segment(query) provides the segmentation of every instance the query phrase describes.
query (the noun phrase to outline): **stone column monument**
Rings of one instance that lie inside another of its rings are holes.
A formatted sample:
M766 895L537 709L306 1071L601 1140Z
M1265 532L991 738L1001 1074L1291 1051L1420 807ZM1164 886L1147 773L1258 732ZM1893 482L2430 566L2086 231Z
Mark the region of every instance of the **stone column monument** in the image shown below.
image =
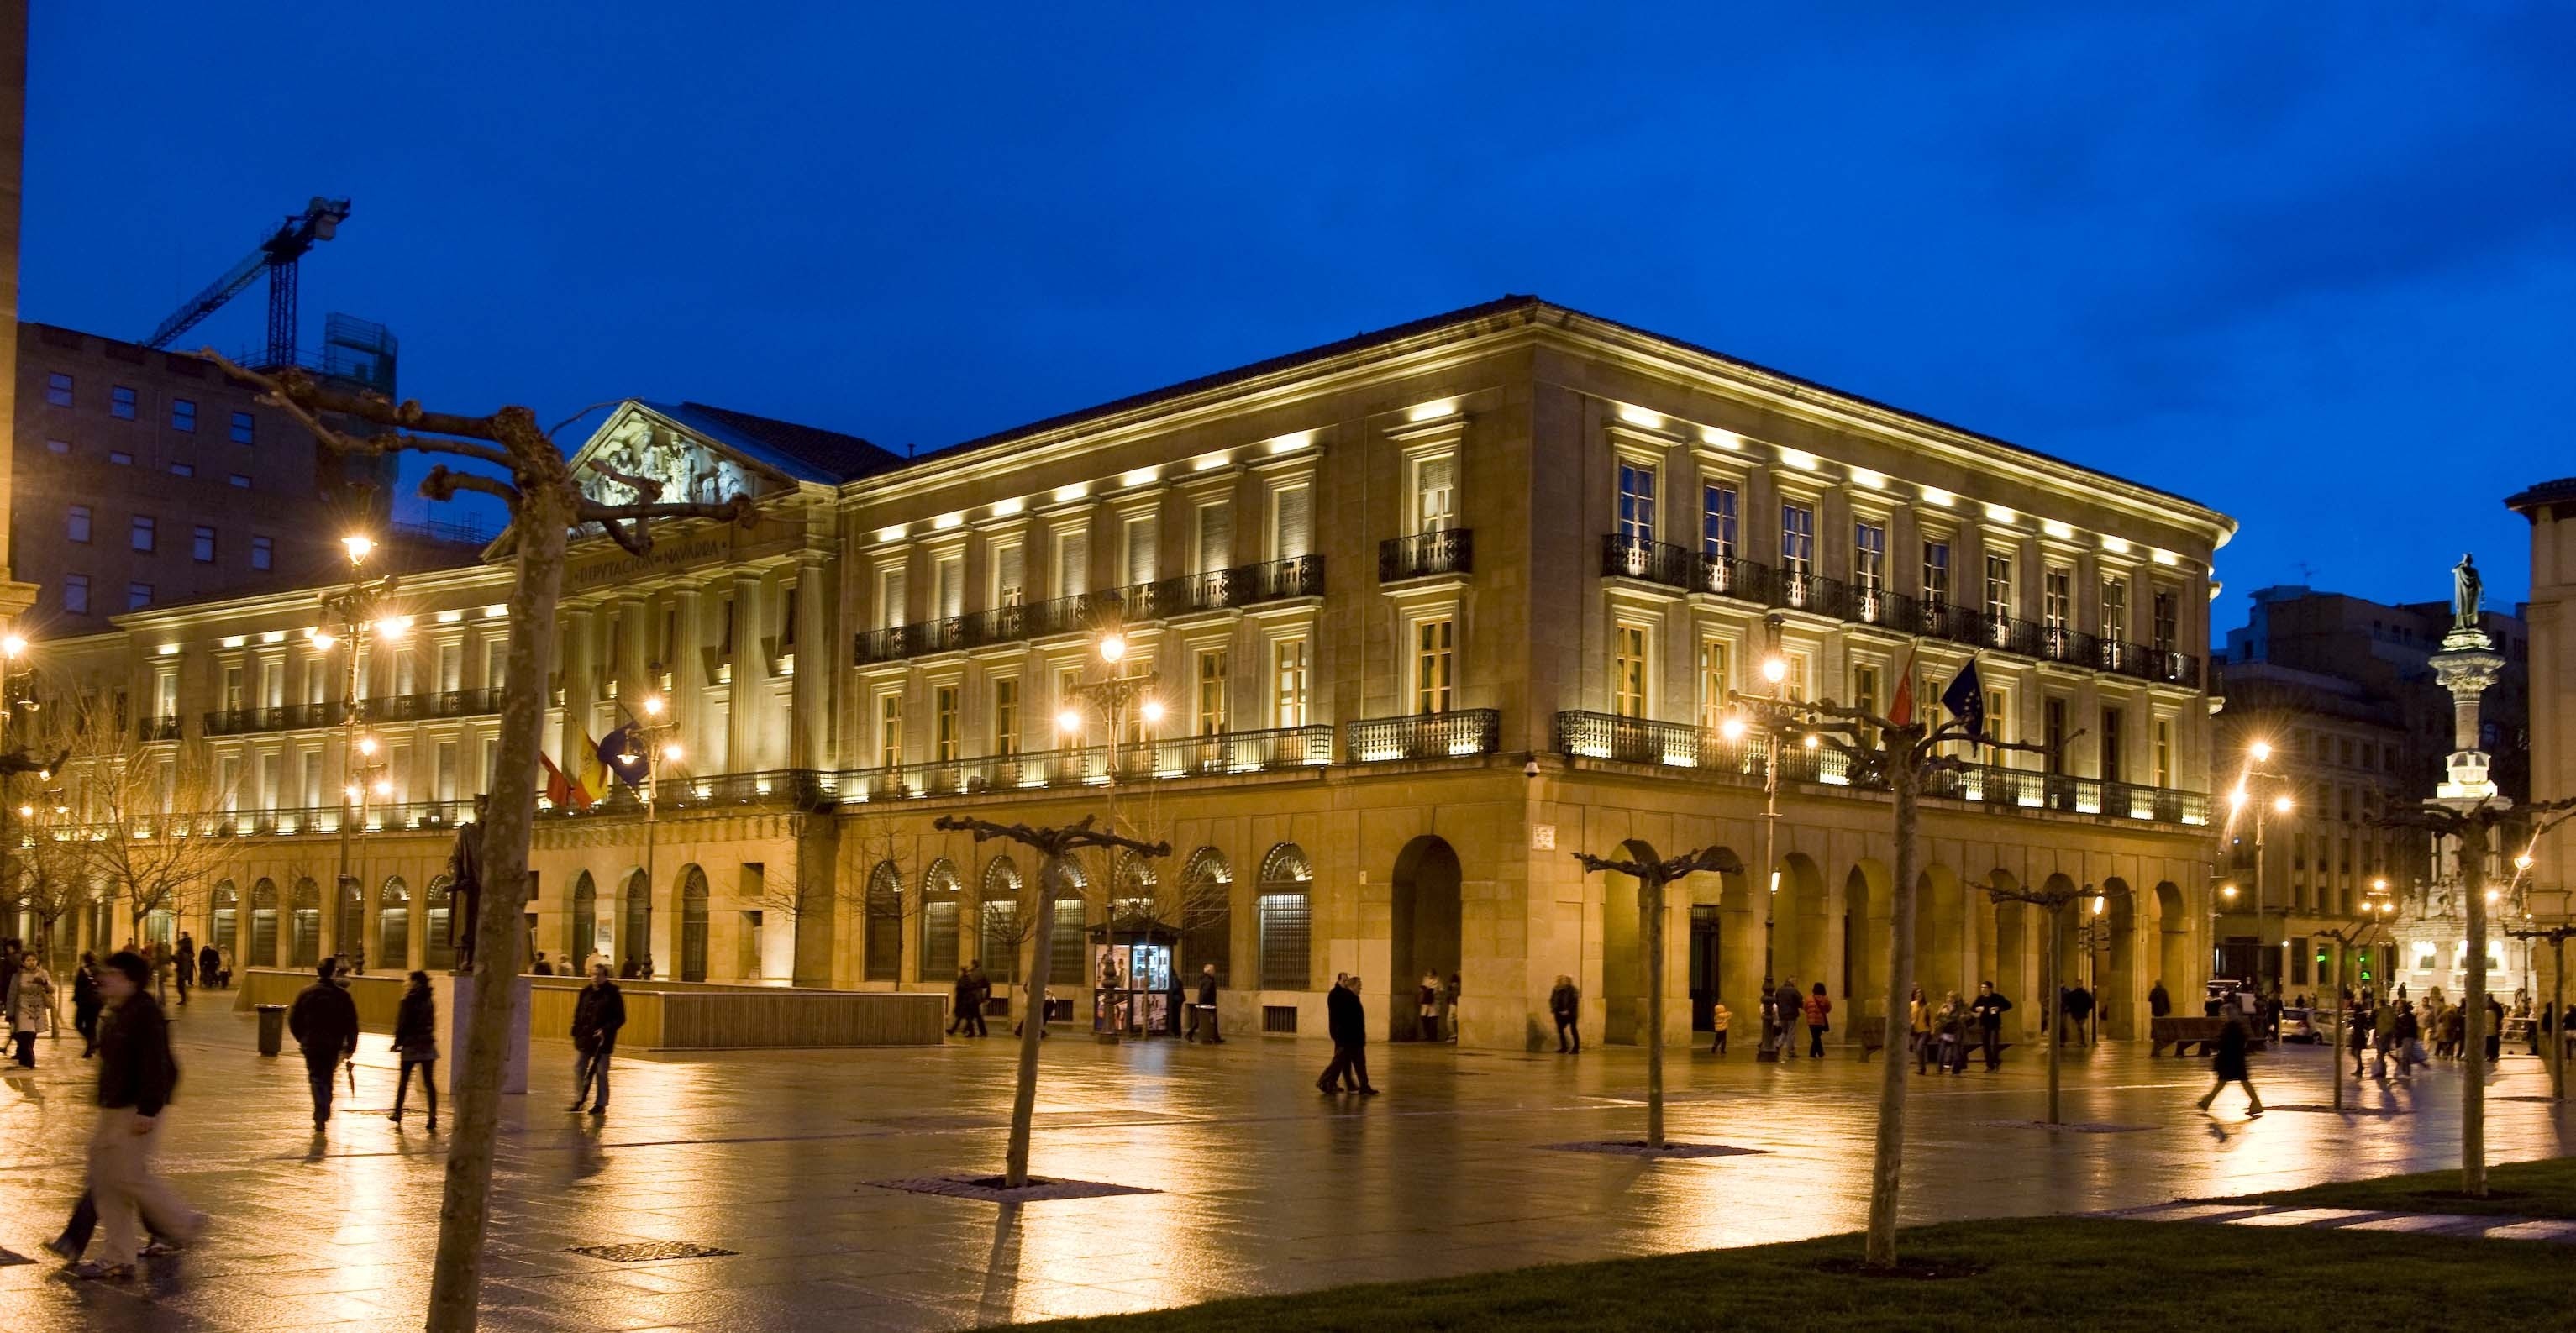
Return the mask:
M2481 697L2496 681L2506 663L2480 625L2481 578L2469 555L2453 568L2453 622L2429 662L2437 680L2452 697L2454 710L2453 748L2446 761L2447 774L2430 803L2458 810L2509 805L2490 778L2491 757L2481 748ZM2465 899L2466 869L2460 858L2471 854L2489 857L2483 882L2497 888L2509 880L2493 863L2493 848L2443 847L2437 837L2431 878L2419 916L2398 929L2399 976L2411 971L2413 959L2430 946L2433 979L2456 1004L2463 996L2466 980L2465 942L2486 932L2485 910L2473 924L2471 906ZM2517 981L2508 968L2490 974L2488 988L2510 995Z

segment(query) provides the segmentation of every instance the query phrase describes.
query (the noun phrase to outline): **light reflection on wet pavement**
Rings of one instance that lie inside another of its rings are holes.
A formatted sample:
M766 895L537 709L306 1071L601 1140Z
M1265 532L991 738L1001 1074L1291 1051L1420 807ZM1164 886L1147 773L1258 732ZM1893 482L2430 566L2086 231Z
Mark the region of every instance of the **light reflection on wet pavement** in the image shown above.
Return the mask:
M935 1050L736 1055L668 1061L621 1056L609 1120L564 1115L569 1047L538 1043L529 1095L506 1106L483 1326L495 1329L937 1329L1564 1261L1797 1239L1861 1226L1878 1064L1841 1055L1774 1066L1676 1053L1668 1062L1672 1138L1765 1150L1758 1154L1658 1163L1540 1146L1641 1134L1642 1057L1617 1047L1571 1059L1392 1044L1371 1050L1381 1098L1321 1098L1313 1088L1323 1043L1237 1038L1219 1050L1165 1042L1103 1046L1071 1033L1048 1042L1034 1162L1038 1174L1149 1187L1158 1193L1004 1206L876 1188L869 1181L999 1170L1014 1046L1002 1037ZM299 1061L257 1059L251 1022L213 999L180 1024L183 1083L161 1168L219 1227L129 1289L67 1283L40 1250L78 1194L91 1086L76 1049L42 1044L39 1070L0 1082L0 1248L45 1261L0 1268L1 1326L18 1333L71 1329L406 1329L420 1326L444 1160L439 1138L385 1121L395 1067L380 1035L363 1042L359 1091L315 1146ZM2026 1047L1999 1073L1915 1080L1906 1220L2087 1212L2455 1163L2459 1083L2452 1068L2347 1092L2374 1116L2280 1111L2249 1121L2231 1090L2210 1119L2193 1110L2207 1067L2118 1046L2068 1056L2063 1116L2125 1132L2011 1127L2044 1111L2042 1065ZM2490 1156L2499 1161L2564 1154L2569 1117L2542 1102L2489 1101ZM2295 1047L2257 1060L2255 1080L2274 1105L2327 1103L2325 1052ZM689 1241L738 1255L617 1265L566 1250L632 1241ZM2526 1097L2547 1092L2539 1061L2510 1055L2491 1093Z

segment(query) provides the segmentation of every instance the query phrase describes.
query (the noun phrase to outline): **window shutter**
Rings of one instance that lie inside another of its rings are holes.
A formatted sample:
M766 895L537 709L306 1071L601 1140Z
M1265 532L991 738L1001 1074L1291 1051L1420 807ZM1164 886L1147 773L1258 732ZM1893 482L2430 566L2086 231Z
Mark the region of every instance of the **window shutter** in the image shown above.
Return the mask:
M1280 490L1276 496L1275 558L1285 560L1303 558L1311 551L1310 487L1298 486Z
M1088 546L1085 534L1079 531L1060 535L1058 540L1057 589L1059 596L1074 596L1088 591Z
M1422 460L1417 471L1417 508L1421 529L1427 532L1445 530L1453 524L1455 517L1455 492L1457 460L1454 455Z
M997 548L995 553L996 567L996 602L1003 606L1018 605L1024 600L1025 564L1023 548L1015 544Z
M937 567L938 596L939 600L938 614L941 618L962 615L963 579L963 560L952 557L941 561Z
M1199 570L1203 573L1221 571L1231 566L1233 541L1232 526L1232 504L1222 502L1202 507L1199 511Z
M904 624L908 603L907 576L904 572L898 571L888 574L883 581L884 601L880 614L881 627L894 628Z
M1126 583L1132 585L1153 582L1158 568L1158 524L1152 516L1128 520L1126 527Z

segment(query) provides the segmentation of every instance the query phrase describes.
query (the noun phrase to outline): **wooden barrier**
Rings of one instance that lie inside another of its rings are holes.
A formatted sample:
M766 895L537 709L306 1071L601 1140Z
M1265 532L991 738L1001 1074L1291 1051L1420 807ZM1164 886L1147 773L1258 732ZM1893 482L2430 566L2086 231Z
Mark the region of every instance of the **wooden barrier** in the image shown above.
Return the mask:
M709 1050L941 1045L947 1017L945 992L859 992L766 986L631 980L618 982L628 1015L619 1046L636 1050ZM571 1020L583 980L570 977L533 977L531 981L530 1036L569 1041ZM365 1031L390 1033L406 974L384 972L346 978ZM247 1013L257 1004L287 1004L315 978L310 970L250 969L240 974L233 1009ZM451 1008L452 978L433 972L431 983L443 1016Z

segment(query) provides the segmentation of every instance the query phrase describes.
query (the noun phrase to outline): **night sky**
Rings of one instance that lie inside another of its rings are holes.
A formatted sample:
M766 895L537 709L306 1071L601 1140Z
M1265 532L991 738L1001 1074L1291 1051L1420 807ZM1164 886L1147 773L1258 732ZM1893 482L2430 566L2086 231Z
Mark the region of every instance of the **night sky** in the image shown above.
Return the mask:
M403 341L406 392L458 410L525 401L551 419L605 398L692 398L925 448L1508 292L1532 292L2189 495L2238 517L2217 623L2241 623L2250 589L2295 581L2386 599L2439 599L2461 549L2478 551L2495 605L2528 588L2525 526L2497 501L2531 481L2575 473L2576 339L2576 8L2344 7L2208 5L2155 22L1998 5L1790 26L1767 6L1687 6L1698 19L1596 6L1294 7L884 6L829 4L36 4L32 32L22 299L25 317L136 338L316 193L352 196L355 215L303 268L307 344L330 309L386 321ZM190 341L250 347L263 319L257 288Z

